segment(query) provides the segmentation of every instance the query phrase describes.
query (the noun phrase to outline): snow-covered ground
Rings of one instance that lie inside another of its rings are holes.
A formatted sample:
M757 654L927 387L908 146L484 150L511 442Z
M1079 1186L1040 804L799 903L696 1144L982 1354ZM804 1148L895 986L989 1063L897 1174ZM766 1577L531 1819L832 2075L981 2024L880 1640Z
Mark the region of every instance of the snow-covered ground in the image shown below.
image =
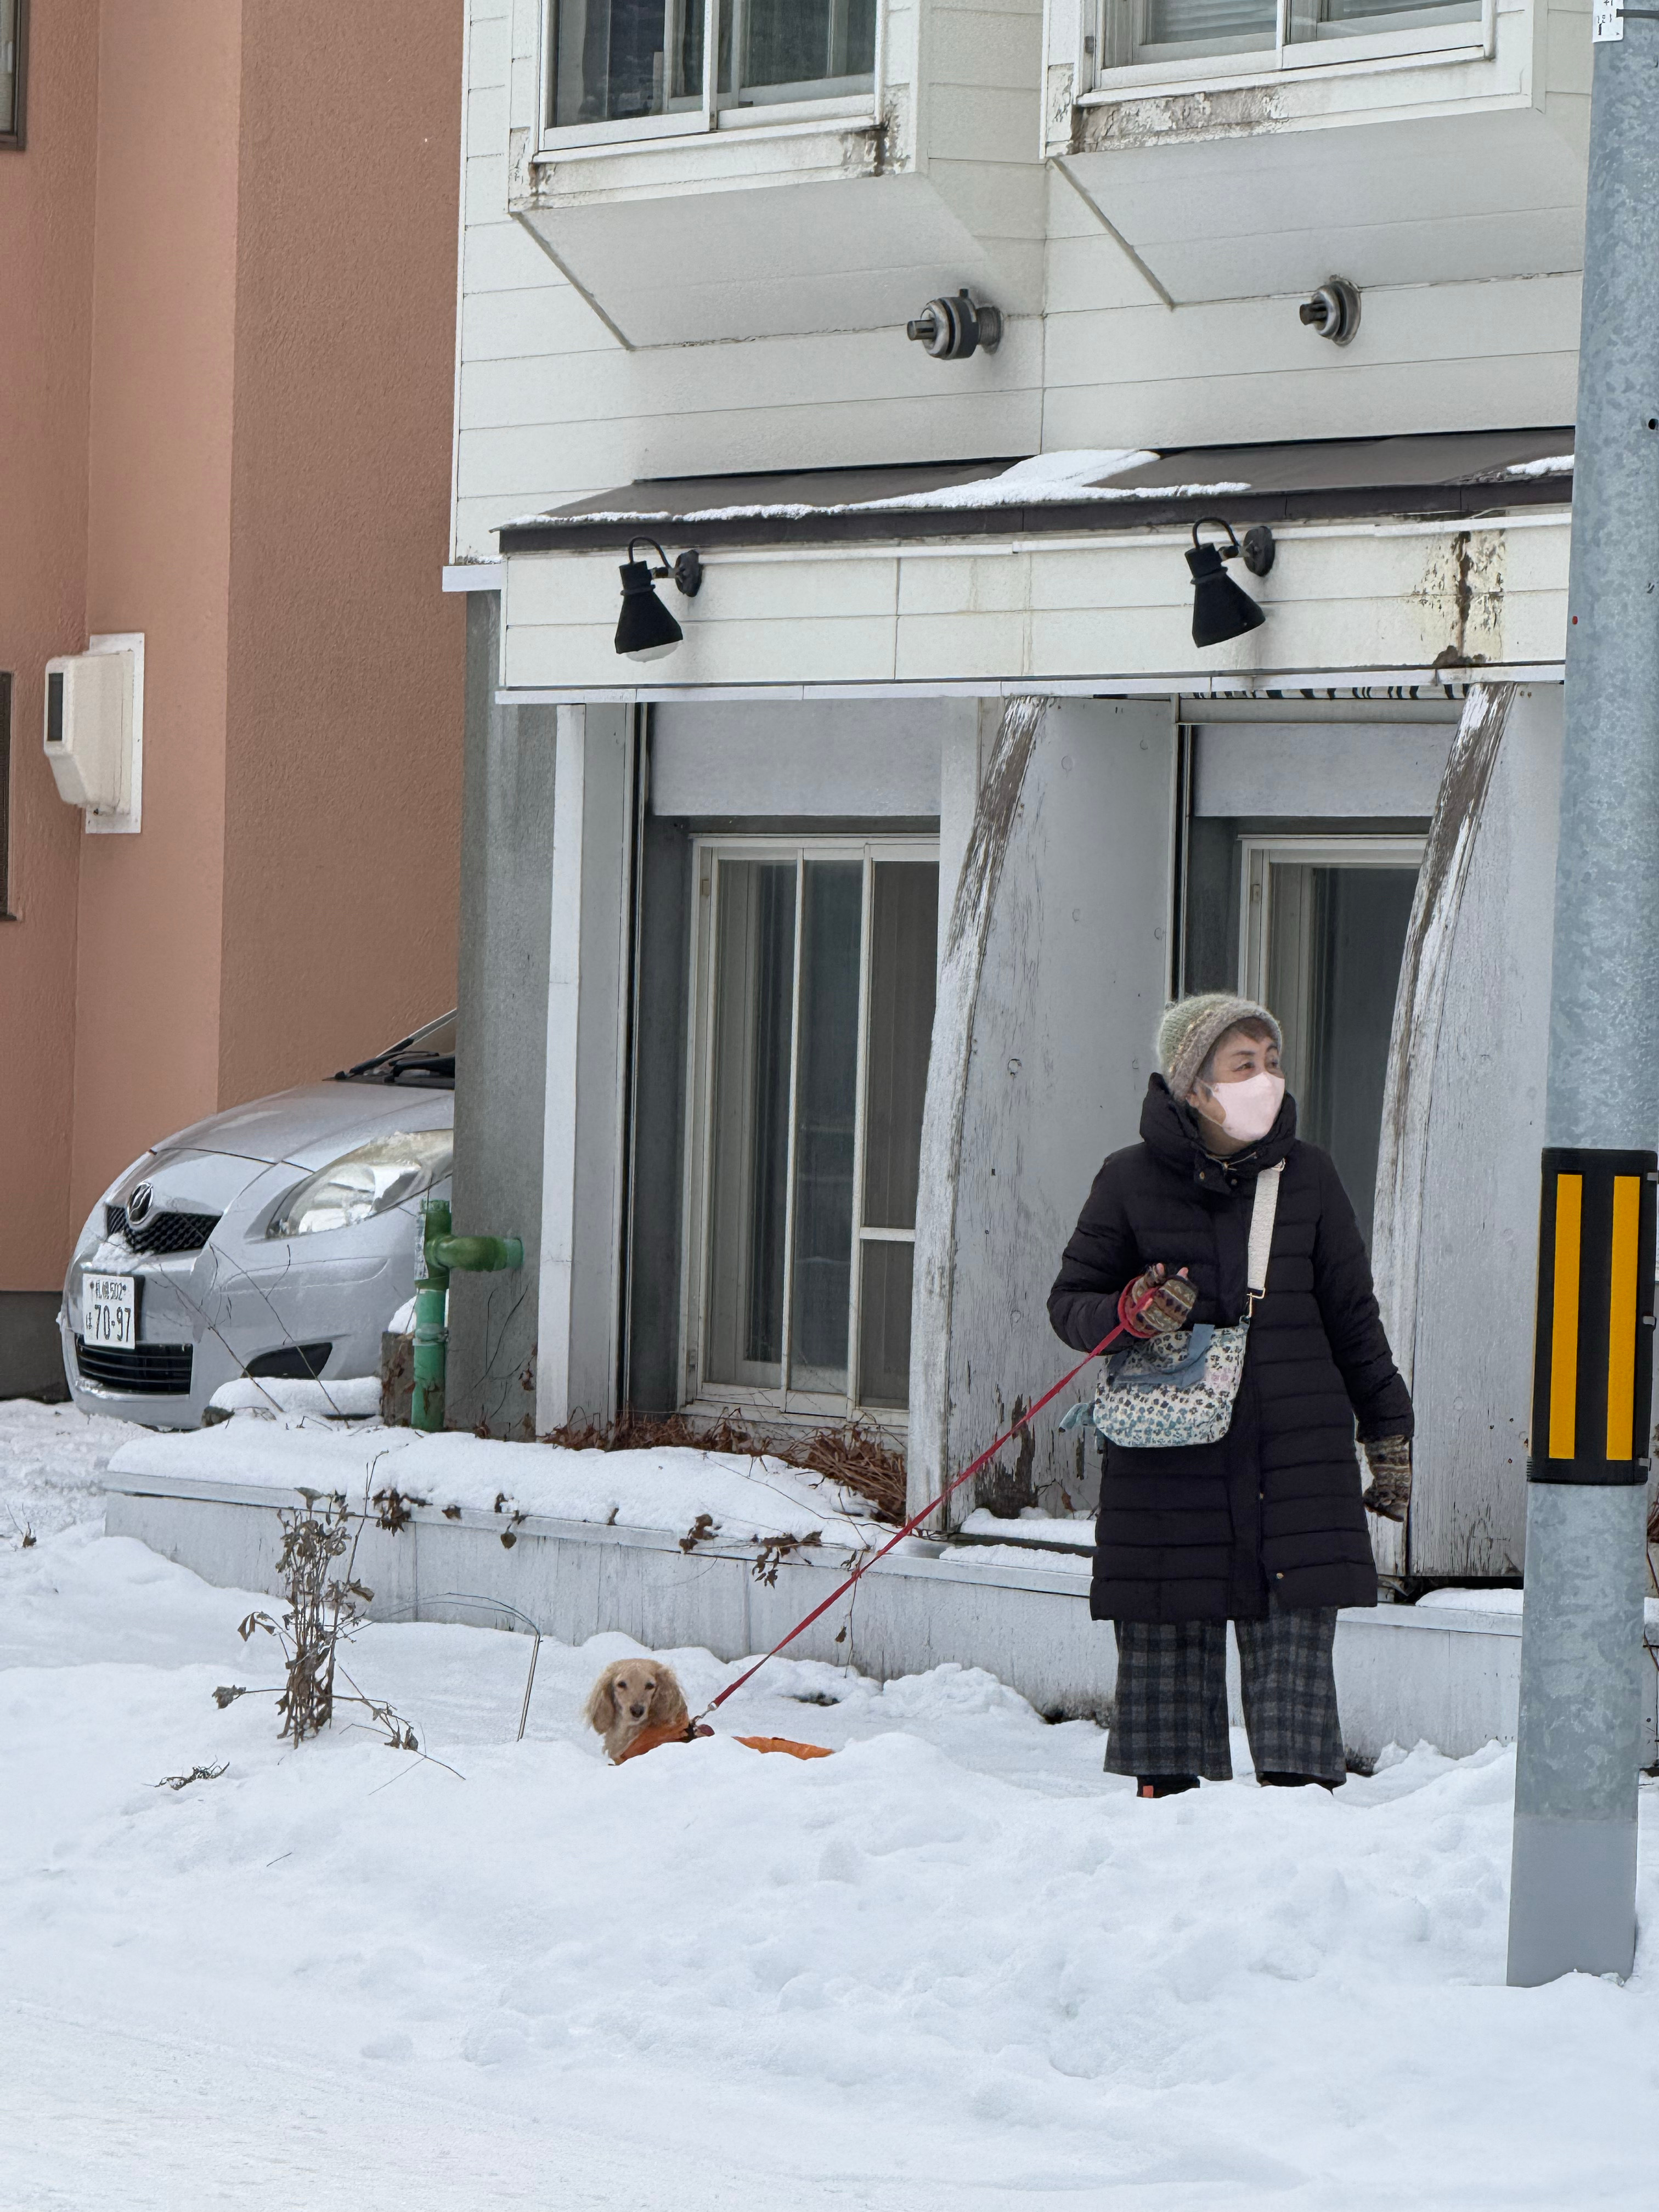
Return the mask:
M985 1508L975 1508L961 1522L961 1534L979 1542L994 1541L1005 1547L1017 1544L1048 1549L1062 1547L1091 1553L1094 1542L1094 1515L1085 1511L1060 1516L1051 1515L1037 1508L1024 1508L1015 1516L999 1516Z
M70 1404L46 1405L27 1400L0 1401L0 1547L21 1544L30 1534L39 1539L80 1521L101 1517L104 1472L114 1451L149 1433L121 1420L85 1417Z
M715 1534L741 1541L790 1534L863 1548L887 1534L864 1498L836 1483L772 1458L670 1447L611 1452L500 1442L453 1431L430 1435L373 1423L245 1410L210 1429L185 1432L131 1431L118 1460L121 1473L210 1480L288 1490L304 1485L340 1492L355 1503L387 1486L426 1503L656 1529L682 1536L706 1513Z
M523 1638L459 1626L376 1626L357 1641L351 1673L413 1719L429 1760L345 1728L296 1752L278 1744L269 1698L215 1706L216 1684L273 1682L270 1650L236 1638L251 1595L216 1589L83 1518L107 1439L70 1413L0 1407L0 1495L53 1530L28 1549L0 1536L0 1727L9 1764L0 1844L0 2204L10 2209L298 2207L307 2212L487 2212L512 2205L580 2212L958 2212L958 2208L1371 2208L1640 2206L1659 2198L1659 2013L1651 1939L1627 1988L1583 1979L1521 1993L1502 1985L1512 1759L1498 1749L1453 1764L1423 1748L1332 1796L1226 1785L1151 1805L1101 1771L1102 1735L1085 1722L1051 1727L990 1677L948 1667L881 1688L821 1665L779 1662L720 1716L722 1726L816 1739L838 1755L805 1765L717 1739L607 1769L578 1714L591 1677L625 1640L543 1647L526 1741L514 1741L530 1646ZM696 1705L737 1670L696 1651L669 1654ZM1644 1908L1659 1927L1655 1793L1645 1789ZM223 1760L227 1772L174 1793L159 1781Z

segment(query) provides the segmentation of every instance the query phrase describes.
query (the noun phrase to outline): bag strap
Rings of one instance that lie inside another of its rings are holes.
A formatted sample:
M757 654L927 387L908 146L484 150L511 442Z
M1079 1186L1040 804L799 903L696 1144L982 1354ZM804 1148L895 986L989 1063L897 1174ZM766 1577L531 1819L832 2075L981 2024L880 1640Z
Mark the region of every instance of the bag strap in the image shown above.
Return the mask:
M1281 1176L1284 1164L1282 1160L1259 1173L1256 1182L1249 1238L1247 1263L1248 1313L1253 1315L1255 1304L1265 1294L1268 1265Z

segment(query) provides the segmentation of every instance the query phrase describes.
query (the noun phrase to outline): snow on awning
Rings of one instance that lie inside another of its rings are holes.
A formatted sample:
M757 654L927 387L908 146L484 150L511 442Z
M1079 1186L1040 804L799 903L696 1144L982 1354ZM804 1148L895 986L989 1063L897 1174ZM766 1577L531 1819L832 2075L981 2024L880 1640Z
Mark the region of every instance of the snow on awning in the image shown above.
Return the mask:
M502 554L624 549L631 535L695 537L701 548L1008 536L1184 525L1218 509L1235 524L1381 518L1463 518L1524 506L1570 504L1573 441L1571 430L1556 428L1164 450L1094 449L1000 459L644 480L500 526Z

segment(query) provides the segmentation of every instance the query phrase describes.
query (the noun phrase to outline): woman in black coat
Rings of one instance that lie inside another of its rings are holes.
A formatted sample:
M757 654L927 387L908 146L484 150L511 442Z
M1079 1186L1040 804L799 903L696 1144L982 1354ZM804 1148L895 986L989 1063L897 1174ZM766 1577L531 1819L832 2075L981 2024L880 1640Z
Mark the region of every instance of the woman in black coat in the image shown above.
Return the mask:
M1364 1508L1403 1521L1409 1497L1412 1405L1382 1328L1364 1240L1329 1155L1296 1137L1295 1108L1279 1073L1280 1030L1265 1007L1216 993L1172 1006L1159 1027L1159 1063L1143 1105L1140 1142L1108 1158L1096 1179L1048 1298L1050 1322L1065 1342L1086 1352L1125 1316L1141 1337L1200 1322L1234 1324L1247 1313L1247 1243L1258 1174L1282 1161L1267 1284L1251 1319L1241 1382L1226 1434L1212 1444L1106 1449L1091 1599L1093 1617L1113 1621L1120 1661L1107 1769L1136 1776L1141 1796L1160 1796L1231 1775L1225 1697L1225 1623L1235 1623L1251 1756L1261 1782L1340 1784L1346 1771L1331 1661L1338 1607L1376 1604L1377 1588ZM1363 1498L1354 1444L1356 1421L1374 1480Z

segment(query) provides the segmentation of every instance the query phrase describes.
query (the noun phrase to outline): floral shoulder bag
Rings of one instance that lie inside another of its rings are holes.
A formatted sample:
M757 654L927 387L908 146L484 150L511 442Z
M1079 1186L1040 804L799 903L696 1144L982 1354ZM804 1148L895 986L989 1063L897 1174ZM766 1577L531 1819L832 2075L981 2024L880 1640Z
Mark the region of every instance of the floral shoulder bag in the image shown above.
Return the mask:
M1121 1447L1139 1449L1201 1445L1217 1442L1227 1433L1242 1376L1250 1318L1265 1287L1283 1162L1263 1170L1257 1177L1249 1237L1246 1316L1235 1325L1198 1324L1143 1340L1105 1360L1093 1406L1094 1425L1109 1441Z

